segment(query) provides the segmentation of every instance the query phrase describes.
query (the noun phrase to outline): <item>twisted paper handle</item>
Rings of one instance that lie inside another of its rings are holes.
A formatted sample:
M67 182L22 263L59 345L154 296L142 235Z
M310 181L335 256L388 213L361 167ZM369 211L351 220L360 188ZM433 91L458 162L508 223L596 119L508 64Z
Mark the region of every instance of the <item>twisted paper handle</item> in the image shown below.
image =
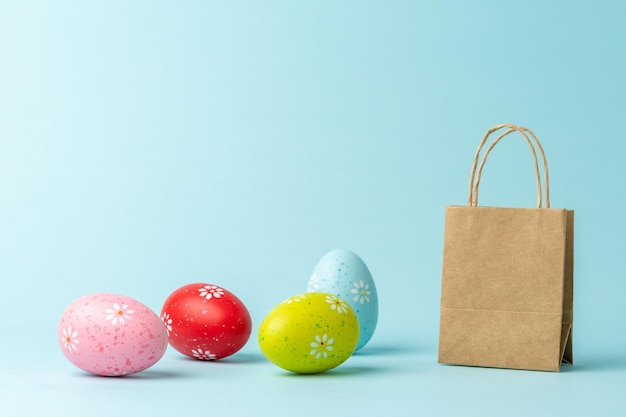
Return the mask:
M520 133L529 145L533 158L536 176L537 192L537 207L542 208L542 194L541 179L535 144L543 160L544 180L545 185L544 189L545 197L545 208L550 208L549 179L547 162L544 151L538 139L530 129L508 123L494 126L486 132L479 145L474 158L471 171L468 195L468 206L477 206L478 202L478 192L482 171L488 156L491 151L500 140L509 134L516 131ZM505 132L500 134L490 145L486 150L479 166L478 163L480 154L489 136L503 128L509 128ZM534 140L533 144L528 135Z

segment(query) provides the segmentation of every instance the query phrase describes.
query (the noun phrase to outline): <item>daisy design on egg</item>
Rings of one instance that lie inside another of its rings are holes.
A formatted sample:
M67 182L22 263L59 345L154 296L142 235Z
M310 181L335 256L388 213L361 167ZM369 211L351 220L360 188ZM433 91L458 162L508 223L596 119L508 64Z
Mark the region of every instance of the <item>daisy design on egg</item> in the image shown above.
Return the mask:
M106 320L111 321L111 324L115 326L119 323L121 325L125 325L127 320L129 320L133 317L130 315L134 314L134 310L128 308L126 304L121 305L115 302L112 309L105 309L106 316Z
M64 346L68 351L72 352L76 352L78 349L77 345L81 342L76 338L78 334L77 331L72 328L72 326L68 326L68 328L62 330L63 338L62 336L61 340L64 344Z
M216 358L216 354L212 353L208 350L206 351L199 347L196 349L192 349L192 353L195 358L202 360L215 360Z
M327 295L326 298L326 302L330 304L331 309L336 311L340 314L344 314L348 312L348 306L346 302L342 299L336 296L331 295Z
M293 302L299 302L302 300L306 299L306 296L304 295L298 295L289 298L284 301L283 302L283 303L290 304Z
M207 285L202 288L198 289L199 293L199 295L207 300L209 300L214 297L215 298L221 298L224 294L224 290L214 285Z
M315 335L315 341L310 343L310 345L313 349L310 351L310 355L314 355L317 360L321 357L326 358L328 357L328 352L331 352L333 349L334 338L328 338L327 334L323 334L323 336Z
M371 293L369 284L366 284L362 279L358 282L354 282L354 288L350 291L354 295L353 300L354 302L358 302L361 304L371 301L369 297Z
M320 286L320 280L319 276L316 275L318 274L313 274L315 275L312 275L308 283L308 288L310 292L316 292L319 290Z
M169 337L169 334L172 330L172 323L173 321L171 317L167 312L163 312L161 319L164 324L166 328L166 331Z

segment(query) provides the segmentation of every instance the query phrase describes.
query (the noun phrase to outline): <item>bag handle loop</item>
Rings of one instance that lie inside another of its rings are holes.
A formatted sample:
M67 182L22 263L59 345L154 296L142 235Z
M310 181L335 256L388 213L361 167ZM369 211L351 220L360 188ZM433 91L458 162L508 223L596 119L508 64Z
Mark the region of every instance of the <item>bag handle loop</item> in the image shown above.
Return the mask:
M517 131L521 134L528 144L530 148L533 158L535 170L537 189L537 208L542 208L542 194L541 179L535 144L543 160L545 204L545 208L550 208L549 179L547 162L543 148L535 135L530 129L508 123L494 126L486 132L481 141L476 152L472 166L468 194L468 206L477 206L478 202L478 192L482 171L488 156L491 151L500 140L509 134ZM505 132L501 133L490 145L486 150L479 166L478 163L480 154L489 136L503 128L509 128ZM532 137L533 141L528 136Z

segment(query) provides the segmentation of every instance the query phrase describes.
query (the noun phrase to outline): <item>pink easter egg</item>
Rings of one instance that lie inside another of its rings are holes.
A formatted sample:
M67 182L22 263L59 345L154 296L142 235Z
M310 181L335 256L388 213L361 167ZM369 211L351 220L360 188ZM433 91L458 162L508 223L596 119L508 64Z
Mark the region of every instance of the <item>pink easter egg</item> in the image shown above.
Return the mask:
M167 330L160 318L147 306L127 296L107 293L98 293L84 296L71 303L62 314L58 328L58 340L65 357L78 368L97 375L108 376L116 376L129 375L146 369L158 362L165 353L168 343Z

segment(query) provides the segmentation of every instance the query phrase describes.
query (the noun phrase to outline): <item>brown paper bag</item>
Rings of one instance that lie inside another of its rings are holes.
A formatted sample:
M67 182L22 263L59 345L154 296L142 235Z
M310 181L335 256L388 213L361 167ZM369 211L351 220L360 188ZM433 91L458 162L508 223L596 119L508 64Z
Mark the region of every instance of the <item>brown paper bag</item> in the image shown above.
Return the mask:
M573 289L573 237L574 215L572 210L550 208L548 170L544 152L539 141L529 129L503 123L488 130L478 147L471 170L468 206L447 206L445 222L440 319L439 362L448 364L551 371L559 371L561 363L572 363ZM482 169L491 150L504 137L517 131L529 145L533 157L537 183L537 208L478 207L478 191ZM545 203L542 208L542 189L535 145L543 160ZM479 166L479 156L489 136L497 132L501 133L487 149Z

